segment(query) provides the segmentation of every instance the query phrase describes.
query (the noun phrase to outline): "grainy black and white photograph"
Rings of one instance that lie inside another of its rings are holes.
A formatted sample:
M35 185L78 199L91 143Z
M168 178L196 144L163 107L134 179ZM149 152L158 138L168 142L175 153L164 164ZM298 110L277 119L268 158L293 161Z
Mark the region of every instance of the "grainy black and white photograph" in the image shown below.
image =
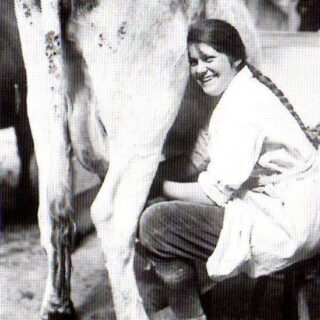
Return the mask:
M1 226L0 273L0 320L320 320L320 0L0 0L0 222Z

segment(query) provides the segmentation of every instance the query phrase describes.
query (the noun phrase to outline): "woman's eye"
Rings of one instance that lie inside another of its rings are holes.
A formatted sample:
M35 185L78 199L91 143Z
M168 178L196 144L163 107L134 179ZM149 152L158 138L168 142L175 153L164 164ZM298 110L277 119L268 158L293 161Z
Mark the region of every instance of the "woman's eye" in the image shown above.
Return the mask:
M213 62L213 61L215 57L207 57L207 59L206 57L204 61L208 63Z
M198 62L196 61L198 60L194 60L190 59L189 62L190 66L196 66Z

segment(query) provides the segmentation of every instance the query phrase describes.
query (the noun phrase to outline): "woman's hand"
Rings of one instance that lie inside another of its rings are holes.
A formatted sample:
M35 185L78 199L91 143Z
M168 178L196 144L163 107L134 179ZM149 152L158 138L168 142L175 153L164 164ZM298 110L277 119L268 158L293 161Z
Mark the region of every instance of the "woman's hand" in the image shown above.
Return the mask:
M207 204L216 204L211 200L210 200L202 189L199 183L197 182L186 183L176 182L165 180L162 185L163 191L163 195L167 198L171 200L178 200L196 202Z

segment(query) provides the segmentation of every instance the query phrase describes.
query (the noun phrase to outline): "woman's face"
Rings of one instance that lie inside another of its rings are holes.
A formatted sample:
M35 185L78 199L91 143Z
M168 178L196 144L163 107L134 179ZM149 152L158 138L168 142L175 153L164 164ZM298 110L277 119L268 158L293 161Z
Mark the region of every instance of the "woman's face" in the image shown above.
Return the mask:
M217 96L223 93L237 72L235 68L231 63L227 55L219 52L209 45L202 43L189 44L188 48L190 68L190 74L194 77L205 93L211 96Z

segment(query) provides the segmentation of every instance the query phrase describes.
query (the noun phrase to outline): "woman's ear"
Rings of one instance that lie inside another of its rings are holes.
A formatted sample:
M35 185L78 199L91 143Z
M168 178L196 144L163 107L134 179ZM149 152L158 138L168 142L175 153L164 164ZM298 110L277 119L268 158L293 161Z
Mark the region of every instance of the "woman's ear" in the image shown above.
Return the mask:
M241 65L243 61L240 59L239 59L235 61L234 60L233 65L235 68L236 69L238 70L239 66Z
M228 56L228 59L231 67L234 67L237 71L238 66L241 64L242 60L240 59L236 60L234 57Z
M246 64L247 63L246 60L238 59L240 60L236 60L233 64L234 68L238 71L240 71Z

